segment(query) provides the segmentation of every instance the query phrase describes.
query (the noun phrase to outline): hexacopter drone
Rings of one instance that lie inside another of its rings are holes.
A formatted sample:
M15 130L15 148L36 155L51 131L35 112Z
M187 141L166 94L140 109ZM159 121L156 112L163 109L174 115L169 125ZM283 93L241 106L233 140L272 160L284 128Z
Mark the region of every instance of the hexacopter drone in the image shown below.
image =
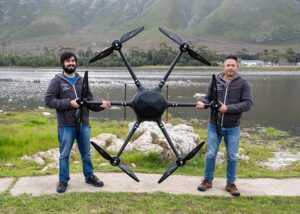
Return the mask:
M121 162L120 157L131 138L139 126L142 121L152 121L156 122L164 135L168 143L176 157L176 162L169 167L158 181L158 184L162 182L178 168L184 166L186 162L194 157L204 144L206 142L203 142L198 145L188 154L184 157L180 156L177 151L161 120L161 118L165 110L169 107L195 107L196 103L184 103L168 102L161 91L171 72L183 53L186 52L193 58L207 65L211 65L210 63L190 48L188 43L183 41L176 35L160 27L159 30L168 37L180 46L179 51L169 68L167 72L156 88L151 89L143 87L139 80L133 71L130 65L126 59L122 51L122 44L142 31L145 27L141 27L123 35L120 40L113 41L112 46L106 49L89 61L92 63L108 56L113 53L114 49L118 51L128 70L137 88L137 94L129 101L110 101L111 105L122 106L130 106L134 111L137 118L135 123L124 142L117 155L113 157L95 143L91 142L93 146L99 153L102 157L110 161L111 165L117 166L128 175L136 181L139 182L139 180L135 174L125 164ZM88 101L86 98L89 90L88 81L88 73L86 70L84 77L81 96L78 102L80 108L76 111L77 129L79 133L82 117L82 108L88 108L92 105L101 105L102 101ZM216 80L215 76L213 75L212 85L211 89L212 99L211 103L205 105L205 108L211 107L211 113L217 116L218 103L217 99Z

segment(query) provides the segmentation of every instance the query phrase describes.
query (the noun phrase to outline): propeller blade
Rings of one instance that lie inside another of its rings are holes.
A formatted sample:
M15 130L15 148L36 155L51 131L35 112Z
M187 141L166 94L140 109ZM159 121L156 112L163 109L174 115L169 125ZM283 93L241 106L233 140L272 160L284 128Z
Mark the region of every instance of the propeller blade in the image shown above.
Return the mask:
M81 100L85 98L87 98L88 94L89 85L88 82L88 71L85 71L84 77L83 80L83 82L81 96Z
M212 83L211 92L212 100L216 103L218 103L218 96L217 87L217 83L215 74L213 74L212 79Z
M177 163L175 163L169 167L165 172L158 182L159 183L163 182L166 178L170 176L179 166L178 167Z
M194 148L184 159L186 161L187 161L193 158L202 147L205 143L206 142L203 142L201 143Z
M122 168L120 169L136 181L139 182L139 180L135 174L129 169L129 167L122 163L121 162L118 166L120 167L118 168Z
M218 108L220 104L218 100L218 99L217 82L215 74L213 74L212 79L211 91L212 101L213 99L214 103L216 103L218 104ZM217 131L218 136L220 135L221 131L221 126L220 121L218 115L218 109L217 109L214 107L212 107L211 110L211 112L212 110L211 115L215 114L214 115L216 121Z
M113 161L113 158L106 152L100 147L95 143L92 141L91 142L91 143L93 146L103 158L107 159L105 160Z
M92 63L96 61L106 57L113 53L114 47L110 47L106 49L90 60L89 62Z
M168 37L176 43L180 45L183 43L183 42L180 37L175 34L172 33L161 27L159 27L159 30Z
M135 36L139 33L144 30L144 27L140 27L136 29L134 29L134 30L127 33L122 36L120 40L120 43L123 43Z
M220 121L218 115L218 111L216 110L214 110L215 114L216 122L217 135L220 136L221 130L221 126Z
M209 66L211 66L211 63L209 62L197 53L189 48L188 49L188 54L193 58Z

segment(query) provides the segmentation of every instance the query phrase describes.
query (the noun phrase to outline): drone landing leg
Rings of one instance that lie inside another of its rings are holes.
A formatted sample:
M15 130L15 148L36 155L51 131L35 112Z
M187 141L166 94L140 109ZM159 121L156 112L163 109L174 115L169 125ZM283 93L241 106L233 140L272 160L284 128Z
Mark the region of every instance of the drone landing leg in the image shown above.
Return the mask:
M113 157L112 157L100 147L96 144L94 142L90 142L99 153L102 157L110 161L111 165L116 166L117 166L124 172L136 181L139 182L139 180L135 174L130 170L130 168L121 162L120 158L119 158L125 148L133 135L138 127L139 127L140 122L138 121L136 121L132 129L126 139L124 143L118 153L117 156Z
M127 137L117 155L118 158L122 153L125 148L130 140L137 129L139 127L140 123L139 121L136 121L133 127Z
M158 121L157 123L159 127L163 133L166 138L168 143L172 149L176 156L176 158L179 158L179 155L170 137L169 136L169 135L166 130L162 121Z

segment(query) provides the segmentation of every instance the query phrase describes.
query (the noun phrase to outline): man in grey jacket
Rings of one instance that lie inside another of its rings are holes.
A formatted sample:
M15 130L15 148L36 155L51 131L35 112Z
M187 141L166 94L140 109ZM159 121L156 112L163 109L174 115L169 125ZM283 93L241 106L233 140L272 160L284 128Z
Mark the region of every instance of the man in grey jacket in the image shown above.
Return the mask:
M198 188L199 191L206 191L207 189L212 187L212 182L214 174L215 163L220 144L223 136L227 154L227 170L226 168L227 184L224 188L234 196L239 196L240 193L235 184L237 163L237 155L239 146L240 134L240 119L242 115L242 112L249 111L253 104L252 99L251 90L248 82L237 73L239 66L236 56L232 55L226 57L224 64L224 72L216 76L217 84L217 88L219 101L221 105L218 111L219 111L218 118L215 118L214 114L211 115L210 122L208 128L208 138L207 149L204 178ZM211 92L212 85L210 82L206 95L202 101L197 102L197 109L204 109L204 104L208 104L212 101ZM221 127L220 135L217 135L216 120L219 120Z
M100 187L104 185L93 173L93 168L90 156L90 135L89 116L89 112L87 109L83 109L82 124L79 136L77 136L76 129L76 111L79 107L76 101L81 95L83 78L76 72L77 62L77 58L75 54L71 52L63 52L59 60L64 71L60 74L56 74L49 84L44 99L46 106L50 108L56 109L58 125L58 135L60 156L59 159L59 180L56 191L59 193L65 192L67 188L69 179L69 156L75 139L76 139L81 157L84 177L86 182L95 186ZM103 100L101 106L95 106L90 110L99 111L110 107L109 101ZM93 96L89 88L87 100L93 100Z

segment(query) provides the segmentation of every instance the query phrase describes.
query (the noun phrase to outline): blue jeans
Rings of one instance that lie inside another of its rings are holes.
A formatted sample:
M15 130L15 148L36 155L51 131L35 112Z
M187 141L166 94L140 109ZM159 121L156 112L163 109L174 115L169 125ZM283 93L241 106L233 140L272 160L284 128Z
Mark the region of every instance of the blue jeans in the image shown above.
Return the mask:
M81 156L83 171L85 178L90 178L93 174L93 168L90 156L90 126L81 126L80 133L79 137L77 139L76 132L76 127L63 126L58 128L58 135L60 155L59 160L59 181L68 182L70 178L69 175L69 158L72 147L75 139L76 139L78 146L79 151Z
M206 156L205 170L205 174L204 176L207 180L212 181L214 176L214 172L216 159L222 137L224 137L225 147L226 145L227 159L227 167L226 169L227 183L233 183L236 179L237 157L238 150L239 146L240 134L240 127L226 128L221 128L220 136L217 135L216 126L212 124L209 124L208 129L208 141L207 145L208 149Z

